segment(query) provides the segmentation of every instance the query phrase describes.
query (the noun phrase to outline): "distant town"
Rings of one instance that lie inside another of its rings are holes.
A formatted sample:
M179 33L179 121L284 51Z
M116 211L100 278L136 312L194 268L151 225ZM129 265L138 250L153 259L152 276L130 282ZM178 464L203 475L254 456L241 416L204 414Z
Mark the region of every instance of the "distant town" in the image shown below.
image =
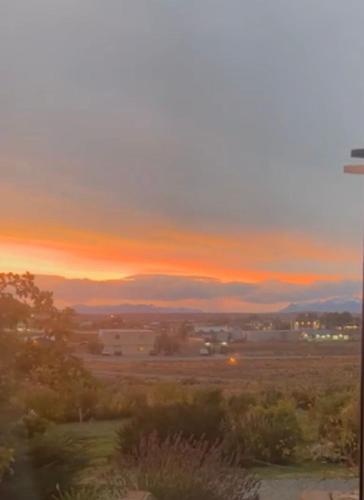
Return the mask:
M175 313L167 314L154 313L100 314L75 314L73 320L73 328L67 339L73 350L81 355L93 355L146 358L152 356L163 356L204 357L249 352L254 345L260 350L264 344L275 347L290 345L296 350L298 345L307 344L338 344L358 342L360 337L359 331L360 321L359 315L344 312L342 313L298 313L252 314ZM36 342L51 342L52 338L45 336L43 331L19 322L16 327L17 332L26 339Z

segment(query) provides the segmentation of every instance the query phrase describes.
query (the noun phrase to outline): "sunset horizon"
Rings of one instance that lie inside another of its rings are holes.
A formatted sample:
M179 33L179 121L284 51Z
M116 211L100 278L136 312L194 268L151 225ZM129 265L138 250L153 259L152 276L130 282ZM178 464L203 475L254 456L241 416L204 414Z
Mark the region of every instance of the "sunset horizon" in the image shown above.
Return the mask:
M0 189L0 268L5 272L27 272L99 281L139 276L200 277L222 283L254 284L270 291L271 300L253 297L219 294L218 302L210 289L200 300L190 294L187 282L182 300L197 307L239 310L282 307L280 288L291 289L293 302L299 289L305 301L357 295L357 286L348 289L347 282L356 283L361 275L360 239L361 187L341 172L349 148L362 140L359 106L362 92L360 80L345 77L359 70L353 57L332 62L332 49L350 51L359 26L346 30L353 18L344 7L331 10L311 6L304 12L288 4L290 24L268 5L266 17L258 6L229 8L222 12L217 5L200 9L195 5L171 9L157 6L150 17L136 6L114 3L111 10L65 2L54 9L39 0L32 0L22 13L10 5L5 8L13 22L3 24L4 42L0 48L7 71L2 83L3 121L8 125L0 139L0 166L2 174ZM343 36L322 35L328 19L342 27ZM106 38L92 27L100 23L108 26ZM288 49L286 38L293 40ZM292 301L285 295L283 303Z
M182 0L0 0L0 500L263 500L364 499L364 298L363 294L364 70L364 0Z

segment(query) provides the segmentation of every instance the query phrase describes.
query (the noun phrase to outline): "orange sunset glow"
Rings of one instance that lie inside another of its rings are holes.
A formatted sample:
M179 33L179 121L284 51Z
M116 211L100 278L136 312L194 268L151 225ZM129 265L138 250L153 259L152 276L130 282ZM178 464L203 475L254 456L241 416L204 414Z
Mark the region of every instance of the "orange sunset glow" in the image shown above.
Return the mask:
M51 275L61 276L70 280L86 278L92 282L130 284L130 276L150 276L152 281L156 275L177 280L175 286L180 286L178 279L187 279L186 288L202 279L209 284L215 280L223 286L230 283L255 284L265 290L265 283L277 283L276 287L289 286L308 287L323 282L335 284L342 281L355 279L355 272L348 269L346 264L348 260L355 262L358 258L357 252L344 246L339 249L299 234L247 231L242 234L220 234L195 232L169 227L160 223L143 231L130 231L130 235L120 236L110 233L81 230L66 226L38 226L30 230L29 226L7 226L0 241L0 261L9 271L20 272L27 270L37 275L48 275L45 286L52 286ZM242 310L257 311L272 310L285 304L287 293L281 298L264 299L262 304L260 298L254 299L221 293L216 296L207 290L206 296L190 297L181 291L173 300L174 306L189 307L201 307L206 310ZM107 292L96 296L86 294L84 302L91 304L117 304L122 299L134 304L143 299L144 287L140 299L131 295L109 296ZM171 303L166 288L166 294L147 294L148 300L161 306ZM73 293L68 296L58 292L60 303L71 304L78 299ZM166 285L151 281L148 287L152 289ZM311 262L306 272L301 271L305 262ZM288 272L287 264L294 255Z
M89 302L141 301L188 304L206 310L276 310L283 304L357 296L360 271L360 236L358 230L361 212L359 186L340 177L348 143L359 136L350 107L337 108L346 95L361 99L362 88L344 76L347 68L336 68L335 77L328 80L321 61L331 60L332 47L324 41L321 55L316 53L315 38L305 39L305 45L295 45L298 54L291 54L281 39L282 30L272 23L262 44L257 43L249 22L244 30L226 30L220 14L209 9L210 24L197 28L188 15L175 31L176 41L170 44L169 20L161 10L151 27L138 9L131 8L129 15L116 15L117 23L111 26L109 42L83 24L84 35L72 25L65 31L52 30L53 44L43 39L39 16L24 16L25 25L14 23L14 30L5 29L8 46L18 47L14 58L4 45L1 49L8 72L2 82L2 96L7 96L1 120L8 125L0 139L0 260L3 271L29 271L37 275L74 280L88 280L93 292L80 297L55 289L55 298L71 305L79 299ZM66 4L53 10L43 5L47 26L56 26L60 19L83 17L84 9ZM110 287L124 279L121 294L97 296L104 282ZM97 22L106 14L87 9L85 15ZM140 277L149 276L148 291L140 289ZM246 50L251 36L255 54ZM203 279L205 291L196 291ZM190 47L177 40L190 40ZM262 68L272 68L266 76ZM23 38L28 29L32 36Z
M12 271L28 270L36 274L55 274L67 277L89 278L94 280L115 279L134 274L175 274L197 276L207 276L224 280L240 280L251 282L274 280L305 284L320 280L333 280L351 278L350 274L339 273L340 266L349 259L356 260L359 252L344 247L338 251L304 237L284 234L260 234L248 233L243 236L184 233L166 229L152 238L147 234L132 238L123 238L108 234L77 231L67 228L37 228L33 235L25 235L19 231L19 236L8 234L0 239L0 259ZM288 259L293 254L298 263L291 272L285 272L282 264L282 270L271 270L270 266L272 262ZM299 261L304 259L318 262L326 272L300 272Z

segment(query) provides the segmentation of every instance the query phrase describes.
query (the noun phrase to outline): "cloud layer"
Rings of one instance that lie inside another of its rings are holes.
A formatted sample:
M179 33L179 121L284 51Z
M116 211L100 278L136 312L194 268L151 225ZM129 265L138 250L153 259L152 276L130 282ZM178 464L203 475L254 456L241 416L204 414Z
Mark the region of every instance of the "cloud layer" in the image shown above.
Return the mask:
M200 301L204 307L240 307L244 304L267 304L354 292L352 282L338 281L358 275L356 248L361 249L362 184L341 173L351 146L360 146L363 139L364 92L363 0L243 1L109 0L105 2L85 0L0 0L0 173L0 265L2 269L98 279L107 277L134 276L118 282L68 282L57 284L60 300L121 300ZM291 285L292 282L321 281L313 285ZM217 279L178 277L199 274Z
M301 302L341 297L346 298L358 295L360 291L360 282L354 281L318 282L307 285L292 284L276 281L268 281L255 284L240 282L225 282L215 279L201 277L154 275L136 275L120 280L99 281L70 279L48 276L37 276L37 282L41 287L53 290L56 300L62 303L73 304L77 303L92 304L114 304L124 302L136 303L145 301L156 304L202 306L209 309L209 304L223 304L223 310L249 310L249 306L268 306L274 309L289 302Z

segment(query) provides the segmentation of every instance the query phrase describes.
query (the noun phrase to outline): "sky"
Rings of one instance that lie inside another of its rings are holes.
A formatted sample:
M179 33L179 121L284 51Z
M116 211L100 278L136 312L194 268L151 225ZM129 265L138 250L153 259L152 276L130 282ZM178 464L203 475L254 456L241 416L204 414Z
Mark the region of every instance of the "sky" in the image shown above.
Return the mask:
M0 5L0 266L2 271L30 271L42 277L44 287L55 285L52 275L69 279L68 293L57 288L56 298L65 303L144 302L193 306L204 310L241 311L275 310L290 302L356 296L359 292L364 205L362 179L341 174L352 147L364 146L364 35L364 3L360 0L225 0L26 0L1 0Z

